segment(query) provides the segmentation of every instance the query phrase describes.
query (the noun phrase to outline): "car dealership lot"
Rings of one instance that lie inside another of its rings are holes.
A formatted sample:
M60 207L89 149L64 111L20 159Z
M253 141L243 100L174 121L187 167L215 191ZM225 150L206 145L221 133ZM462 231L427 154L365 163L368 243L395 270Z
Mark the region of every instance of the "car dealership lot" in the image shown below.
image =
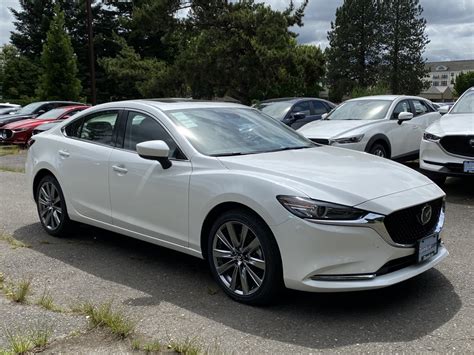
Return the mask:
M333 350L343 352L360 351L375 352L402 351L473 352L474 318L473 251L474 189L471 181L449 179L445 188L447 195L447 219L443 236L451 255L437 267L416 278L390 288L368 292L337 294L309 294L289 291L276 306L261 308L240 305L227 298L213 282L204 261L122 236L88 227L82 227L67 239L56 239L47 235L39 224L34 204L29 198L24 175L18 173L0 172L0 192L2 199L0 210L0 229L32 247L12 249L4 242L0 240L0 271L12 279L30 278L32 282L32 304L47 288L58 305L67 308L80 300L98 303L109 300L122 307L129 316L137 322L136 333L146 339L183 339L194 336L203 345L212 347L216 345L221 351L256 352L286 352L290 351L309 352ZM10 316L0 318L0 330L42 320L48 322L59 336L87 329L83 317L70 314L51 315L35 306L14 305L3 299L0 304L3 313ZM92 350L104 348L101 338L88 333L82 336ZM0 348L5 347L6 337L0 332ZM56 348L68 340L61 340L52 345ZM106 346L116 346L109 340Z

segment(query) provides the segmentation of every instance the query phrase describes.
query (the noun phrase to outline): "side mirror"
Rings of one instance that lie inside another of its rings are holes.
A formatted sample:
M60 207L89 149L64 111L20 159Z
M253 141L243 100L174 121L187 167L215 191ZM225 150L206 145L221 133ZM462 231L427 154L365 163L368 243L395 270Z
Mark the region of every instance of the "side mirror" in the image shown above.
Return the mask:
M398 124L401 125L403 121L407 121L412 119L413 117L413 113L407 112L400 112L398 116Z
M46 110L42 109L40 110L39 110L37 114L40 115L46 112Z
M61 118L63 120L67 119L71 117L70 115L66 115Z
M136 149L139 156L144 159L152 160L156 160L162 165L163 169L168 169L173 165L169 159L169 147L164 141L160 140L154 140L152 141L147 141L140 143L136 145Z
M292 115L293 119L296 120L300 120L305 118L306 116L306 114L302 112L298 112L293 114Z
M447 105L443 105L445 106L442 106L438 108L438 112L442 115L443 115L447 113L448 113L448 112L450 108L451 107Z
M323 115L322 113L321 119L324 120L327 118L328 114L329 113L324 113Z

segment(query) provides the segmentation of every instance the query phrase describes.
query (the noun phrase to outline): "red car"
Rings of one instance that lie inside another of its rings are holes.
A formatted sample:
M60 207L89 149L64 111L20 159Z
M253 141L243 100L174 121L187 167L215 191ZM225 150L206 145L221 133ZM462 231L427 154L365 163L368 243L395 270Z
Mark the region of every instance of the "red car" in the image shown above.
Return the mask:
M29 139L31 138L33 130L38 126L42 124L57 120L62 120L70 117L76 113L90 107L86 105L78 105L74 106L66 106L53 109L35 118L13 122L4 126L0 130L0 143L7 144L13 144L26 145Z

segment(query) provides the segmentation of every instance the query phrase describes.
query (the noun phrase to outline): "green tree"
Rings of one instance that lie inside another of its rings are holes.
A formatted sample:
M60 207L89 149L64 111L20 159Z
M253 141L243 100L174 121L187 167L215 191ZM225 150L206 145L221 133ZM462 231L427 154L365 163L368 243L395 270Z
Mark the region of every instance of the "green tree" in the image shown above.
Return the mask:
M346 0L336 11L335 21L331 23L331 29L328 33L329 46L326 52L328 64L328 73L327 77L332 98L336 101L340 101L343 95L351 92L352 88L357 86L364 88L374 85L378 79L378 69L380 62L379 52L381 48L379 32L380 26L380 17L376 0Z
M51 23L43 49L41 56L41 60L43 72L40 78L37 93L40 99L52 99L79 100L81 89L81 85L80 81L77 77L77 70L76 57L74 53L69 35L65 30L64 13L57 4L55 7L55 15Z
M384 79L388 84L393 94L419 94L425 86L423 79L427 72L423 55L424 50L429 41L425 33L426 21L422 16L423 9L419 3L419 0L382 0L380 13L383 13L382 26L383 56L382 54L383 64L381 67Z
M474 87L474 72L470 71L472 72L463 73L459 74L456 79L455 83L454 88L457 94L457 95L461 96L465 91L472 87Z

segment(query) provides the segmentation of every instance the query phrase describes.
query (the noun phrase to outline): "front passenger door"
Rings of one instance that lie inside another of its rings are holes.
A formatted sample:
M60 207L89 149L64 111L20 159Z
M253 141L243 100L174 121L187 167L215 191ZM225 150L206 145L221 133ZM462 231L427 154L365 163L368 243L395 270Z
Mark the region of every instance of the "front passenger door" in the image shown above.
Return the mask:
M141 112L129 111L124 130L122 149L115 149L110 157L109 168L109 182L111 198L113 224L124 229L170 243L184 246L188 246L188 194L189 182L192 169L191 165L166 129L154 118ZM170 148L170 159L173 165L168 169L164 169L158 161L143 159L136 153L136 144L151 140L164 140Z

